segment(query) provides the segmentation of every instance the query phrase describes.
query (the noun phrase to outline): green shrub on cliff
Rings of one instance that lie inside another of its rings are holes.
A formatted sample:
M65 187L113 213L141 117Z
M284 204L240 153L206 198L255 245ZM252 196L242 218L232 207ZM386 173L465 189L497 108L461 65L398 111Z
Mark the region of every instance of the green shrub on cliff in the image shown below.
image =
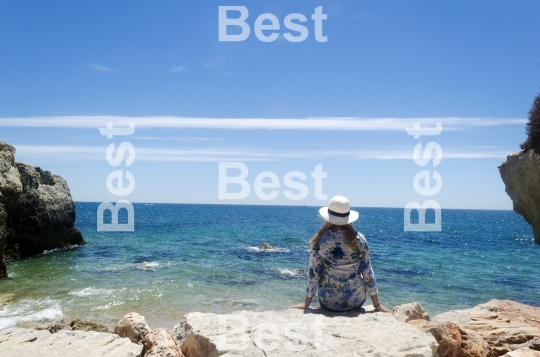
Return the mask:
M526 132L528 136L527 140L519 146L525 151L529 150L527 149L532 149L539 153L540 153L540 92L534 100L531 108L529 112L529 121L526 125Z

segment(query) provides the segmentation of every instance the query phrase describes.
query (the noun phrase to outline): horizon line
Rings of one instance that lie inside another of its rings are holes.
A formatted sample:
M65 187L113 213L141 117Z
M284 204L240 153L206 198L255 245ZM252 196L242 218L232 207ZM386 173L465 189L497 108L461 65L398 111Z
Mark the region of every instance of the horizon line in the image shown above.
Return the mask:
M231 203L194 203L186 202L182 203L176 202L129 202L135 204L156 204L179 205L218 205L241 206L256 206L279 207L301 207L318 208L326 206L314 205L309 204L307 205L303 205L297 204L293 205L279 204L259 204L253 203L245 204L239 203L235 204ZM516 212L512 209L496 209L474 208L442 208L441 206L441 210L468 210L491 211L501 211ZM356 206L352 205L351 208L371 208L394 209L405 209L405 207L393 207L371 206ZM112 202L110 201L82 201L74 200L73 203L92 203L99 204L105 202Z

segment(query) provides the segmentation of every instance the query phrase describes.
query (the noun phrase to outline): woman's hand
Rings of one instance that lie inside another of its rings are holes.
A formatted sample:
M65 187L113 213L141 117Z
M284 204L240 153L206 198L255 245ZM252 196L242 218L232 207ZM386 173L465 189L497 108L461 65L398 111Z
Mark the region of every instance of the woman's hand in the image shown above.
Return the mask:
M304 303L297 304L290 307L290 308L307 309L308 309L311 303L312 299L312 297L310 296L306 296L305 301Z
M379 305L375 307L376 306L374 306L376 310L387 313L390 313L390 311L385 307L381 304L379 302Z

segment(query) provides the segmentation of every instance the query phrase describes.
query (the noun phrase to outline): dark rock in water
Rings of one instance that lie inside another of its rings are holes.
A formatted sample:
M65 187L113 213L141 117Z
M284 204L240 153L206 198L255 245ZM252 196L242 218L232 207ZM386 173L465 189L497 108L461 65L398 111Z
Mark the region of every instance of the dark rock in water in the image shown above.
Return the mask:
M111 333L110 332L107 326L98 322L91 321L78 318L69 323L72 330L93 331L100 332Z
M36 167L14 162L15 147L0 142L0 278L7 276L6 261L39 254L46 250L70 247L87 244L79 230L75 228L75 207L66 181L61 177Z
M81 233L74 227L75 217L75 208L68 185L64 179L47 171L23 164L17 163L23 189L22 193L13 212L9 214L9 220L15 232L15 238L11 242L18 245L18 255L22 257L39 254L46 250L61 248L66 248L76 245L86 244Z
M0 202L0 278L4 278L7 277L7 271L6 260L4 256L4 252L7 241L7 229L6 225L7 219L7 214L5 210L4 205Z
M266 242L262 244L259 247L259 249L273 249L275 248L268 243Z

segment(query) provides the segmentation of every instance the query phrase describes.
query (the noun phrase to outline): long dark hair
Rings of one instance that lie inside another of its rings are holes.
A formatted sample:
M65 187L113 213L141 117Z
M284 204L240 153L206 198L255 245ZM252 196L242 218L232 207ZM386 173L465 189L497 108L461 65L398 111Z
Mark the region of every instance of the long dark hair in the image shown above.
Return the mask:
M357 238L357 232L352 223L343 226L345 229L345 242L350 246L351 250L355 250L355 249L359 248L359 242ZM310 241L310 244L312 247L317 244L319 240L334 224L330 222L326 221L323 225L313 236Z

